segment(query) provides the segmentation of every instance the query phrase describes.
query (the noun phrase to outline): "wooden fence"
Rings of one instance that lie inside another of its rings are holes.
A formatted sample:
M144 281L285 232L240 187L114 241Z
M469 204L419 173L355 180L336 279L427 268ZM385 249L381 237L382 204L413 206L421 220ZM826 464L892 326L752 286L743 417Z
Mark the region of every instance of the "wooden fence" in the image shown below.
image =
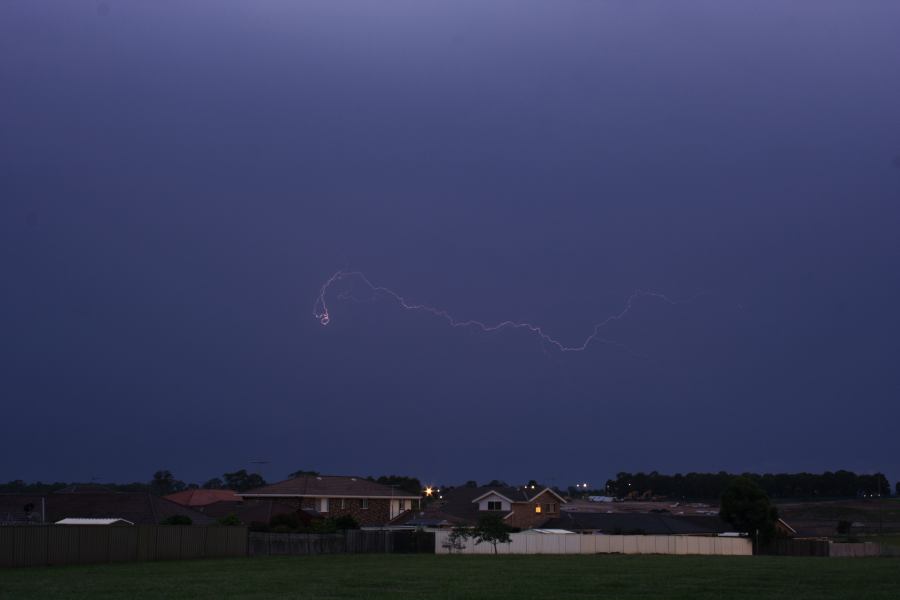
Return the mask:
M130 561L173 560L201 558L247 556L247 528L240 526L176 526L160 525L140 526L66 525L15 525L0 527L0 567L77 564Z
M348 530L342 533L322 534L300 534L249 532L248 555L255 556L327 554L346 553L435 553L435 533L419 531L380 531Z
M515 533L510 535L511 543L497 545L497 554L603 554L607 553L636 554L710 555L748 556L752 554L752 544L748 538L722 537L643 535L602 535ZM489 554L495 551L490 543L475 544L470 538L459 549L450 549L448 542L449 531L439 531L436 536L436 553Z
M849 557L900 557L900 548L893 547L871 542L848 543L842 542L835 542L825 539L777 539L761 547L758 553L765 555L792 556Z
M811 539L775 539L760 545L756 554L766 555L785 556L814 556L825 557L830 556L830 547L831 543L827 540Z

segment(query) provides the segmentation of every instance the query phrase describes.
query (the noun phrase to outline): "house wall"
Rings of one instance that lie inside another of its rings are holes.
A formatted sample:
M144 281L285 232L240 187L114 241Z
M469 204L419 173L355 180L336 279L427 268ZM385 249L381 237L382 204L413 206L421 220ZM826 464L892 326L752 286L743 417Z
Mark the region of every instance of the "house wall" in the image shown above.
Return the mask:
M407 499L390 500L390 518L392 519L407 511L411 510L417 507L419 503L417 500Z
M362 508L363 499L355 498L328 498L328 511L321 515L327 518L335 518L347 515L352 516L361 526L378 526L383 525L399 514L398 501L389 499L368 499L368 508ZM300 504L301 509L319 512L320 506L320 498L302 498ZM411 500L406 500L406 510L409 510Z
M560 513L560 500L553 495L546 492L534 498L531 502L517 502L512 504L512 514L505 520L509 526L525 529L538 527L550 519L559 517ZM543 508L540 513L535 512L535 506L540 506ZM555 510L545 507L546 504L555 505Z
M489 511L488 502L500 501L502 506L501 510L504 512L508 512L511 510L509 502L498 495L492 494L479 501L478 506L478 511Z

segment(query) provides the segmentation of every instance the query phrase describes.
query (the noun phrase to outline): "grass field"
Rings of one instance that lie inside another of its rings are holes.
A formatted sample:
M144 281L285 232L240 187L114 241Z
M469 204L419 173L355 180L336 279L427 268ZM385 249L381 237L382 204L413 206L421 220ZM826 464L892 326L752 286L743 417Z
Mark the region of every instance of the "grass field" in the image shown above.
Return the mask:
M444 599L607 598L622 599L655 597L662 598L705 599L775 598L795 600L841 598L900 599L900 560L775 557L700 557L603 555L583 556L454 556L414 555L332 555L282 558L257 558L0 570L0 598L20 600L58 598L187 598Z

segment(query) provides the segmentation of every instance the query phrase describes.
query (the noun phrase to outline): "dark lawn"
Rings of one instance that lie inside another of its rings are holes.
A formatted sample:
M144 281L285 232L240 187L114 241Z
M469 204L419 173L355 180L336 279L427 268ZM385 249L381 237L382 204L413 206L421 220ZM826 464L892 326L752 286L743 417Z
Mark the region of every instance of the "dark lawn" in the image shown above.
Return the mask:
M472 598L511 599L536 598L672 598L697 599L769 598L800 599L856 598L895 600L900 597L900 560L775 557L694 557L598 555L586 556L497 556L371 555L332 555L304 557L231 559L0 570L0 597L6 599L93 598L292 598L441 599Z

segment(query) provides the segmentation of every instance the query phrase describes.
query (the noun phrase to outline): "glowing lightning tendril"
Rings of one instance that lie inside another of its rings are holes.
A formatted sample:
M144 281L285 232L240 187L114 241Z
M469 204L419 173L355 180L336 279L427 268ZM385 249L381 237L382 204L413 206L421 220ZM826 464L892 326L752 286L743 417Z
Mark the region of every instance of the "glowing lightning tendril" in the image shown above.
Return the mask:
M331 322L331 316L326 301L326 297L331 286L340 280L354 278L360 280L376 294L383 294L394 299L400 307L407 310L428 312L447 321L451 326L463 328L474 327L485 332L492 332L504 329L524 329L536 335L545 342L555 347L562 352L577 352L584 351L592 341L606 341L598 338L601 329L611 322L623 319L631 310L635 300L642 297L653 297L673 305L677 303L664 295L656 292L637 290L629 296L623 309L618 313L610 316L595 326L590 334L580 345L568 346L547 334L542 327L527 322L505 321L494 324L488 324L475 320L458 320L446 311L422 304L409 303L406 299L390 289L373 284L363 273L356 271L338 271L323 284L314 306L314 317L325 327Z

